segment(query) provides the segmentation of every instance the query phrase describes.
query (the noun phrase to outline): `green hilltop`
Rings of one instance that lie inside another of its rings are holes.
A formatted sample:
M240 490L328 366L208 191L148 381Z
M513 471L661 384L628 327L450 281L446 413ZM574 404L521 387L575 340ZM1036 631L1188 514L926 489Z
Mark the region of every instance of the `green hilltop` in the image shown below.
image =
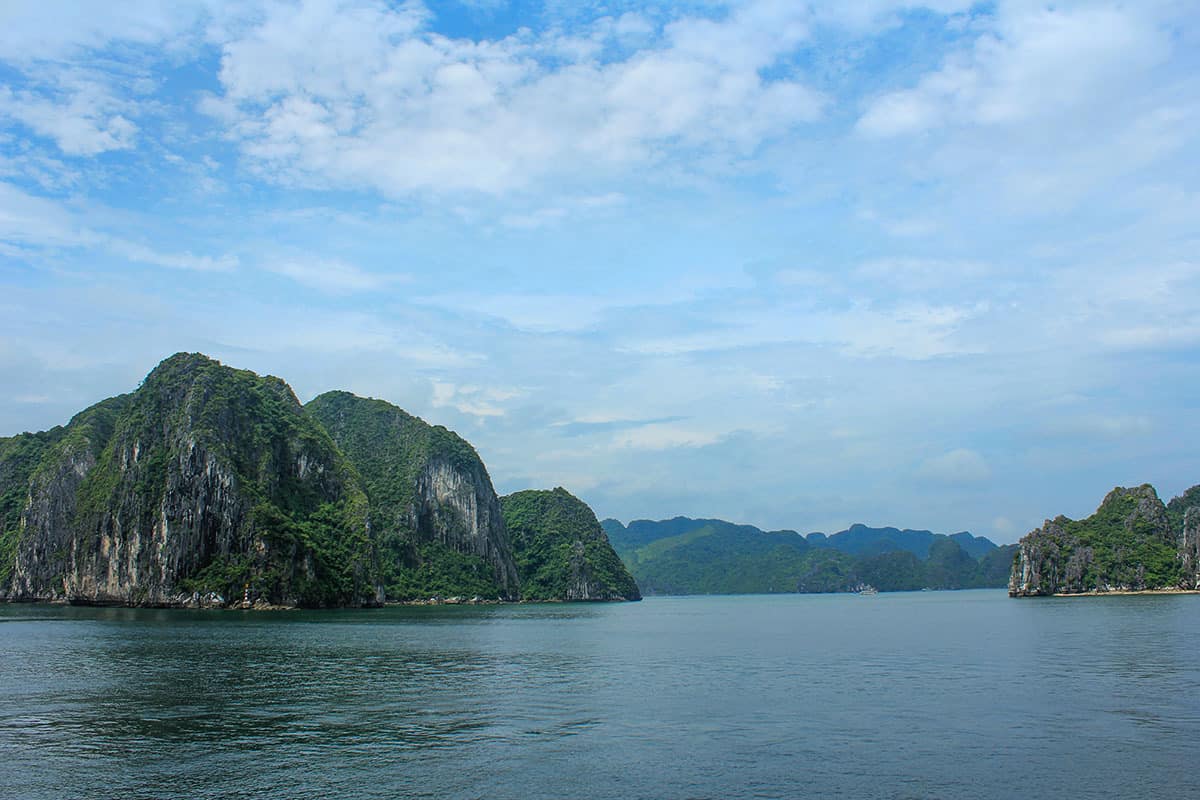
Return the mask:
M1013 565L1009 587L1010 596L1024 596L1200 588L1200 486L1194 486L1164 506L1152 485L1146 484L1133 488L1115 487L1091 516L1077 521L1061 515L1028 534L1018 544L1018 553Z
M228 367L200 354L181 353L164 360L134 392L102 401L50 431L0 438L0 599L163 606L359 606L433 597L571 599L578 575L588 575L590 596L634 597L636 589L602 537L591 538L551 507L522 515L522 534L535 527L543 544L557 536L583 547L582 557L548 561L529 577L525 592L499 501L483 463L469 443L441 426L433 426L383 401L331 391L302 406L284 380Z
M551 491L528 490L508 495L501 499L504 517L514 548L518 570L522 576L522 598L528 600L565 599L570 600L636 600L641 598L638 586L612 548L603 529L590 507L559 486Z

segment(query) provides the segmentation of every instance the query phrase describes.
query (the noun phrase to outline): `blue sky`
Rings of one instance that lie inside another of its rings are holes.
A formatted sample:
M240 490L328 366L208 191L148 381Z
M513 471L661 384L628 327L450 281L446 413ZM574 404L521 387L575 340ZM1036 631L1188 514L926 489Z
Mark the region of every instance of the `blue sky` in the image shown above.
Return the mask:
M1111 486L1153 482L1166 498L1200 481L1200 317L1200 8L1193 2L1071 3L860 0L852 3L397 2L126 2L9 2L0 6L0 436L55 425L89 403L132 388L164 356L186 349L289 380L302 401L332 387L383 398L465 435L483 455L499 491L565 485L607 517L713 516L775 528L834 531L856 522L972 532L1011 542L1050 515L1087 515Z

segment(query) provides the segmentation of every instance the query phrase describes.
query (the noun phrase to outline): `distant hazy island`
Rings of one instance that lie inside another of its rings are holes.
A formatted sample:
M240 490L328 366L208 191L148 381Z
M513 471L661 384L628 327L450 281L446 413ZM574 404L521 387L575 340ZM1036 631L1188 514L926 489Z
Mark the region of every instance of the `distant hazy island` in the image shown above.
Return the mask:
M610 518L602 523L614 548L646 594L708 594L793 592L808 593L849 592L870 586L881 591L1002 587L1008 583L1015 545L999 546L985 538L962 532L947 536L926 531L857 525L831 536L813 532L806 536L790 530L768 532L749 525L738 525L721 520L679 517L662 521L635 520L627 526Z
M501 500L474 448L450 430L429 424L383 401L330 391L302 406L284 381L225 366L200 354L178 354L163 361L134 392L104 400L52 430L0 439L0 600L162 606L368 606L433 598L492 600L637 600L638 588L612 550L591 509L564 490L521 492Z
M1009 585L1010 596L1070 595L1154 591L1194 591L1200 588L1200 486L1193 487L1164 505L1154 488L1147 484L1134 488L1117 487L1107 495L1095 513L1084 520L1073 520L1061 515L1020 539Z

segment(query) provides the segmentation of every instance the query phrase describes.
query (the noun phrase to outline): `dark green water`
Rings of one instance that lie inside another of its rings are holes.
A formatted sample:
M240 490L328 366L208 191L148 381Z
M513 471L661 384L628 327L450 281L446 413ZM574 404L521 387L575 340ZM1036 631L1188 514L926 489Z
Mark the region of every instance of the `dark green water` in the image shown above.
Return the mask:
M942 798L1195 797L1200 725L1200 595L1017 601L993 590L879 595L652 598L640 604L423 608L274 614L0 606L0 796L18 798L746 798L753 797Z

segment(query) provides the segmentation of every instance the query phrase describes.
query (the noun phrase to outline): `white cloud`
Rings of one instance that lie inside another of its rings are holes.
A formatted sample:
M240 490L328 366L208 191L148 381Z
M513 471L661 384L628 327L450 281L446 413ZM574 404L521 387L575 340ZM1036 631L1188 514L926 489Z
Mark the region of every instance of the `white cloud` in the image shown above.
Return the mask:
M551 8L528 29L494 42L446 37L423 6L370 0L223 4L123 3L98 15L77 4L0 3L0 52L11 79L0 92L0 263L15 265L0 294L0 352L12 395L57 397L56 415L92 390L43 382L25 364L92 369L116 392L113 374L142 375L161 349L199 349L321 389L342 386L470 427L495 476L536 475L540 485L586 485L624 510L747 516L769 526L842 525L861 515L948 529L1002 530L996 516L1023 521L1101 471L1183 474L1189 468L1188 369L1200 338L1194 158L1200 135L1196 17L1188 3L919 3L969 15L939 19L906 2L687 4L589 22L591 10ZM943 493L937 505L895 477L922 464L931 482L988 472L969 456L927 450L929 442L991 442L1006 485ZM918 46L933 67L923 76L861 55L904 52ZM45 411L14 403L4 421L48 419ZM213 90L197 118L191 85Z
M381 288L387 285L409 280L405 275L389 275L367 272L355 265L341 260L293 257L274 261L269 261L264 264L265 269L315 289L336 294L367 291Z
M982 281L993 276L994 270L988 265L979 261L904 257L890 257L870 260L859 265L853 272L858 279L877 283L889 290L927 295L939 290L958 289L964 286L978 285Z
M525 395L523 390L502 387L456 384L445 380L435 379L430 382L432 390L432 405L436 408L452 408L463 414L477 418L503 417L507 413L502 404Z
M83 50L104 48L116 40L142 46L157 45L178 36L180 32L198 24L200 20L211 12L221 13L218 2L202 2L195 0L129 0L105 5L101 11L92 0L57 0L52 4L36 0L6 0L0 6L0 51L6 60L25 62L48 60L65 60L78 56Z
M0 182L0 241L23 245L56 246L70 246L96 243L100 237L86 230L81 230L73 215L56 202L30 194L9 183Z
M227 272L235 269L239 263L237 257L231 254L226 254L219 257L205 256L197 256L189 252L177 253L164 253L144 245L107 236L104 246L115 255L132 261L175 269L183 270Z
M79 82L57 99L50 99L31 92L14 92L5 87L0 87L0 117L7 116L18 121L38 134L54 140L60 150L68 156L93 156L108 151L132 148L135 143L137 126L120 112L127 105L116 100L106 88L94 82Z
M53 201L27 193L8 183L0 182L0 243L35 248L93 248L103 250L121 259L173 269L200 271L228 271L237 267L239 260L232 254L217 256L196 255L189 252L166 252L136 241L89 227L81 215Z
M1015 523L1007 517L999 516L992 521L992 529L998 536L1002 542L1012 537L1012 535L1018 533L1018 530Z
M1046 433L1059 436L1091 438L1098 437L1114 439L1145 436L1153 432L1154 426L1153 421L1145 415L1120 415L1084 413L1059 420L1045 427Z
M661 40L618 61L602 61L586 35L520 33L492 43L450 39L427 31L424 8L409 5L394 9L376 2L313 2L269 8L261 24L224 44L221 73L223 91L202 106L227 124L230 133L264 174L284 180L369 187L391 195L467 190L499 194L537 182L542 178L624 168L665 158L668 150L713 153L726 159L747 156L764 141L818 117L823 99L793 78L764 79L759 71L801 43L807 32L797 15L774 3L751 3L721 22L685 18L668 25Z
M1016 1L997 4L993 12L977 15L965 35L936 68L906 87L891 89L867 101L855 127L856 145L875 157L900 163L910 177L937 185L945 214L968 220L996 214L1007 217L1060 215L1083 206L1094 206L1099 195L1119 196L1139 179L1200 138L1200 87L1184 56L1193 25L1180 5L1168 3L1046 5Z
M595 215L609 213L626 202L625 194L617 192L610 192L602 194L560 198L558 204L545 206L524 213L507 213L500 217L500 224L508 228L533 230L557 224L572 216L587 214Z
M538 333L563 332L579 332L595 325L613 301L607 297L559 294L521 294L500 292L491 294L468 293L435 295L422 298L418 302L458 313L471 313L502 320L516 329Z
M917 133L947 125L1016 125L1036 121L1070 120L1076 126L1081 117L1109 101L1120 87L1167 58L1171 48L1170 38L1134 9L1110 7L1045 8L1008 5L997 11L997 28L978 37L967 51L950 58L940 69L923 77L914 88L887 93L873 100L859 120L857 129L865 135L883 137Z
M521 214L507 214L501 217L501 224L507 227L531 230L543 227L563 219L568 213L565 209L557 207L545 207L529 213Z
M978 453L969 449L959 448L925 460L917 469L917 475L922 478L946 484L972 484L984 482L991 478L992 472L985 459Z
M666 450L680 448L695 448L715 444L728 436L727 432L700 429L693 425L674 423L663 423L647 425L622 431L614 436L613 443L617 448L639 450Z
M902 359L919 360L970 352L972 348L954 338L961 324L986 311L984 306L937 304L918 302L878 307L854 298L848 308L832 310L780 303L708 314L709 323L703 331L666 336L627 337L622 347L630 352L658 356L722 351L786 344L807 344L831 347L845 355L857 358L893 357Z

